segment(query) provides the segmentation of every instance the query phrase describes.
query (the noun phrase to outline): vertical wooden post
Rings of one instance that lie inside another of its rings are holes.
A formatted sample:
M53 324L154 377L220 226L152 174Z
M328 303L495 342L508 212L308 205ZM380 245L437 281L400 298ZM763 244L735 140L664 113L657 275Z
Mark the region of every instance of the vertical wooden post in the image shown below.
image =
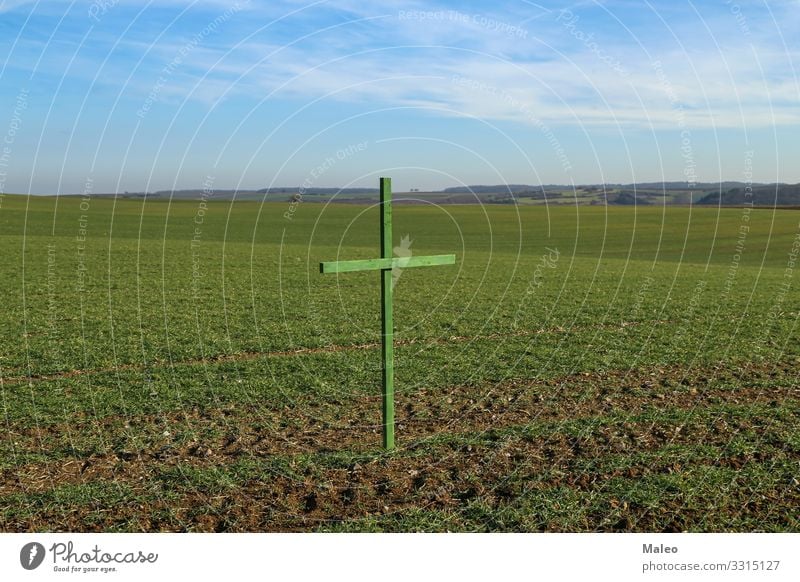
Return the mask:
M381 271L382 319L382 348L383 362L382 371L383 445L386 450L394 449L394 398L393 375L393 352L392 269L384 267ZM392 259L393 252L391 189L391 179L383 176L380 180L380 201L381 215L380 224L381 246L381 259Z

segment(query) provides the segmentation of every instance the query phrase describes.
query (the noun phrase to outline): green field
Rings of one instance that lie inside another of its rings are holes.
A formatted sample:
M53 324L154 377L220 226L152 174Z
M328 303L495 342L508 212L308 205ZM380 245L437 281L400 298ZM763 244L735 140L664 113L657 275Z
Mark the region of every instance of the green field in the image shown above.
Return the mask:
M413 255L456 253L456 266L403 271L395 288L397 451L380 450L380 311L377 273L318 274L321 260L373 258L378 254L378 212L375 206L241 202L157 201L6 196L0 200L1 289L0 386L3 428L0 432L0 530L7 531L429 531L797 531L800 527L800 396L798 381L800 211L677 207L397 205L394 210L395 246L408 234Z

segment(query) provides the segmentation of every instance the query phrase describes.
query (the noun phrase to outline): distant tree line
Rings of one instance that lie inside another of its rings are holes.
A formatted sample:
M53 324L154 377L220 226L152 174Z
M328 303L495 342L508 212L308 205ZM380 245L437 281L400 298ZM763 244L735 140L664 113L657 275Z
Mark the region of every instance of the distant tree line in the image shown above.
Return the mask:
M800 184L790 185L775 184L763 186L755 186L750 189L743 187L732 188L723 192L710 192L701 199L697 204L708 205L738 206L751 204L755 206L800 206Z

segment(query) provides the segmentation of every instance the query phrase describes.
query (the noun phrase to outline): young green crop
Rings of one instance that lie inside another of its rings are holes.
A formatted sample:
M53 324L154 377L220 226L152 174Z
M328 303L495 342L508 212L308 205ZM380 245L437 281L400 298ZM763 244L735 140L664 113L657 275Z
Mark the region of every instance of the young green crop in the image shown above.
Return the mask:
M553 530L641 529L792 530L792 476L800 452L791 427L795 425L800 215L794 210L689 207L398 205L394 209L395 244L409 256L456 253L456 267L402 272L394 298L398 455L380 453L380 311L375 273L320 276L319 261L375 258L377 207L307 203L5 197L0 213L0 527L7 529L370 529ZM519 443L598 440L591 452L552 451L555 456L546 473L534 458L499 457ZM247 497L261 517L237 513L237 508L181 513L218 495ZM400 471L420 471L443 457L455 459L425 482L406 472L402 487L386 489ZM681 437L682 426L715 426L704 442ZM92 498L141 509L106 515ZM358 481L348 493L347 480L374 464L374 483ZM267 496L299 495L296 505L268 507ZM631 425L628 448L618 450L619 428ZM671 436L657 446L649 441L654 429ZM590 407L585 417L567 418L576 407ZM603 480L584 484L582 472Z

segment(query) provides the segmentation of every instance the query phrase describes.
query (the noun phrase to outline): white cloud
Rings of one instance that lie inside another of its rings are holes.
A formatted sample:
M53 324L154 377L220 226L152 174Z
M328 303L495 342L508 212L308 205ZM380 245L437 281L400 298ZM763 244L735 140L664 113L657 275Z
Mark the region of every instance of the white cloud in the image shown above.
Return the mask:
M800 53L788 31L782 37L768 12L748 10L748 37L736 33L741 24L724 8L695 23L687 16L686 34L675 39L654 23L645 23L617 3L605 3L631 30L601 26L601 21L585 17L580 22L580 36L570 33L554 12L536 6L525 19L517 3L491 14L468 11L439 18L398 18L400 11L435 10L429 2L391 0L374 7L355 0L338 0L317 4L293 17L287 25L260 30L251 14L237 15L187 54L162 91L164 100L197 99L212 104L226 93L263 95L271 91L305 102L328 94L332 100L348 100L375 106L429 106L494 120L530 122L531 112L551 125L568 124L674 127L678 108L689 127L754 127L800 123L800 89L793 70ZM151 55L132 89L146 94L159 69L184 47L185 37L167 33L155 47L134 37L123 40L124 47L141 52L151 49ZM257 14L268 11L270 18L310 4L292 0L266 6L253 2L247 7ZM525 37L505 34L472 18L476 13L500 23L523 22ZM127 63L111 64L104 81L112 84L128 76ZM230 5L222 0L203 0L196 5L222 7ZM10 10L27 2L21 0L3 3L0 10ZM95 73L82 55L80 71L91 76ZM453 82L456 76L474 80L476 87ZM670 22L671 33L681 33L683 21ZM778 22L787 6L773 6ZM665 78L660 78L652 64L657 58ZM702 35L705 26L717 36Z

